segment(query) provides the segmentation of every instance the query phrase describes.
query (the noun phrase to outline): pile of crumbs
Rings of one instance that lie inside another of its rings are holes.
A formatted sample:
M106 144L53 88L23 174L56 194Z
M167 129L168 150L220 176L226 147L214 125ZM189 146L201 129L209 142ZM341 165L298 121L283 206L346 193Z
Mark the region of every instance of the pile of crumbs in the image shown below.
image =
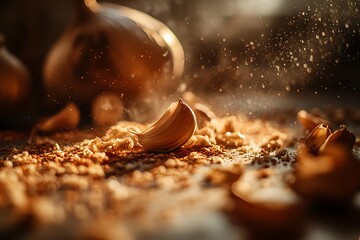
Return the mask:
M148 232L156 231L162 228L185 224L189 216L207 216L211 213L218 212L229 203L228 189L240 174L242 168L266 169L280 166L285 171L291 170L295 160L293 130L275 125L269 121L258 119L250 119L241 115L213 119L200 129L196 129L194 136L183 146L174 152L157 154L143 152L136 136L130 133L128 129L143 130L148 126L132 122L120 122L106 131L101 137L88 138L89 134L82 140L74 143L61 142L56 139L69 139L70 132L56 133L56 138L51 135L33 137L31 143L9 149L0 149L0 235L13 237L32 236L26 239L48 239L54 236L62 236L68 239L87 239L88 234L106 239L136 239ZM102 226L92 230L91 226ZM81 135L81 129L76 133Z

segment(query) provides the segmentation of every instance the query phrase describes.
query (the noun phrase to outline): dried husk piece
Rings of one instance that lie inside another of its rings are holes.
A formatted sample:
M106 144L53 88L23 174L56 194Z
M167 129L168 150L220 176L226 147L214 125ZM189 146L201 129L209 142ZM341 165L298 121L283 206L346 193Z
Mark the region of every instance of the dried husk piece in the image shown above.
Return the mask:
M348 203L350 199L354 196L359 189L360 185L360 163L353 155L352 150L355 143L355 137L345 126L341 126L341 129L331 133L327 126L320 124L308 136L304 144L300 145L298 152L297 159L298 163L296 168L295 175L296 179L293 185L296 190L307 198L311 200L334 203Z
M297 230L301 229L302 216L303 212L303 204L301 200L293 190L287 186L285 180L281 178L279 173L270 169L256 170L258 171L247 170L236 182L232 184L230 193L234 204L233 208L230 213L233 219L238 222L247 227L256 238L254 239L265 239L270 234L273 236L279 236L296 234Z
M295 174L296 178L293 187L302 195L311 200L338 203L346 203L354 196L359 189L360 185L360 166L359 162L348 148L341 144L335 143L329 143L325 149L318 155L311 154L305 145L301 145L297 157L298 162Z
M315 154L317 154L319 150L322 145L326 140L331 133L331 132L330 128L327 125L321 124L314 128L308 136L305 141L305 144L308 150L311 152Z
M343 125L340 130L337 130L329 135L325 142L322 145L319 150L319 153L325 152L327 149L333 145L339 145L350 152L351 152L355 143L356 139L355 135L352 133Z
M300 110L297 115L297 119L298 121L302 126L305 130L311 131L316 128L319 124L323 124L328 125L331 123L329 121L323 118L315 116L309 113L304 110Z
M77 127L80 121L80 112L77 106L73 103L69 103L61 110L57 113L49 117L38 123L37 127L36 125L35 131L37 131L41 132L48 133L65 130L73 129Z
M195 114L196 115L198 128L200 129L206 126L211 120L216 118L216 115L208 105L198 96L195 93L188 91L182 94L182 98L186 101L193 110Z
M215 114L213 112L209 107L204 104L200 103L196 103L193 105L193 109L197 119L197 124L199 128L200 129L206 126L212 119L216 118Z

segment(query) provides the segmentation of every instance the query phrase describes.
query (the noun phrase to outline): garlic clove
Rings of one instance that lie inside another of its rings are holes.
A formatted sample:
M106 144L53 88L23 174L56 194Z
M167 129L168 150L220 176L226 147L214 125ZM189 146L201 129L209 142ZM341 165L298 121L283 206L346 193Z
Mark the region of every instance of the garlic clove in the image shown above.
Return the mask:
M305 141L305 144L310 152L317 154L321 146L326 140L331 133L331 131L327 125L321 124L311 131L311 132L308 136Z
M341 126L341 129L336 131L329 135L325 142L322 144L319 150L319 153L325 152L332 145L340 145L344 148L351 152L353 147L355 143L356 138L354 134L349 131L346 127L347 126Z
M58 131L64 130L73 129L77 127L80 121L80 112L77 106L73 103L70 103L64 107L61 111L39 123L35 130L48 133Z
M302 125L304 129L311 131L316 128L319 124L324 124L329 125L329 121L325 119L318 117L315 116L309 113L304 110L302 110L298 112L297 117L298 122Z
M185 144L191 137L194 133L197 125L195 115L192 109L180 99L178 102L172 103L168 109L159 120L143 132L135 134L138 136L140 145L143 147L145 151L156 152L168 152L173 150Z

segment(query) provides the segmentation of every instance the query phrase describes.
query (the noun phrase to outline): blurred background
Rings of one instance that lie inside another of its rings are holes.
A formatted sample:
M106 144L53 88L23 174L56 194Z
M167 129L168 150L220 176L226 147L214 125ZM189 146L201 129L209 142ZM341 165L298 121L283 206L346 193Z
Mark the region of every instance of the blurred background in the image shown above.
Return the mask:
M164 22L174 31L184 46L186 57L186 68L180 89L204 92L237 99L245 98L248 102L260 101L259 97L308 96L324 95L335 101L351 97L353 103L360 100L360 26L359 1L353 0L228 0L154 0L150 1L140 0L118 0L113 2L134 8L145 12ZM0 31L6 35L8 49L28 67L32 77L34 97L41 99L45 96L42 84L42 69L45 56L51 46L61 34L73 15L73 0L52 1L40 0L1 0L0 5Z

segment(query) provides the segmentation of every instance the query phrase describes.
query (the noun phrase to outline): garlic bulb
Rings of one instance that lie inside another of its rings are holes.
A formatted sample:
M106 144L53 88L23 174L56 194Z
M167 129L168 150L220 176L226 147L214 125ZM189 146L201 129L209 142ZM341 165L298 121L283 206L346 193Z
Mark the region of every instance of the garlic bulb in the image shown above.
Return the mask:
M30 90L31 86L29 75L27 70L24 65L9 52L4 45L5 40L4 36L0 35L0 115L12 113L19 112L23 109L24 105L30 94Z
M173 33L163 24L151 17L138 11L112 4L101 5L92 0L75 0L78 6L78 13L76 18L53 47L48 55L44 69L44 80L47 91L51 98L60 102L66 102L70 99L84 105L89 105L94 97L105 92L114 92L120 96L126 105L136 100L142 99L147 94L158 91L164 91L176 83L172 77L178 77L183 73L184 55L182 47Z
M178 102L172 103L168 109L163 115L160 119L147 129L140 133L135 133L139 139L139 143L141 144L145 151L158 152L168 152L173 150L185 144L191 137L194 133L196 128L196 118L194 113L191 108L180 99Z

